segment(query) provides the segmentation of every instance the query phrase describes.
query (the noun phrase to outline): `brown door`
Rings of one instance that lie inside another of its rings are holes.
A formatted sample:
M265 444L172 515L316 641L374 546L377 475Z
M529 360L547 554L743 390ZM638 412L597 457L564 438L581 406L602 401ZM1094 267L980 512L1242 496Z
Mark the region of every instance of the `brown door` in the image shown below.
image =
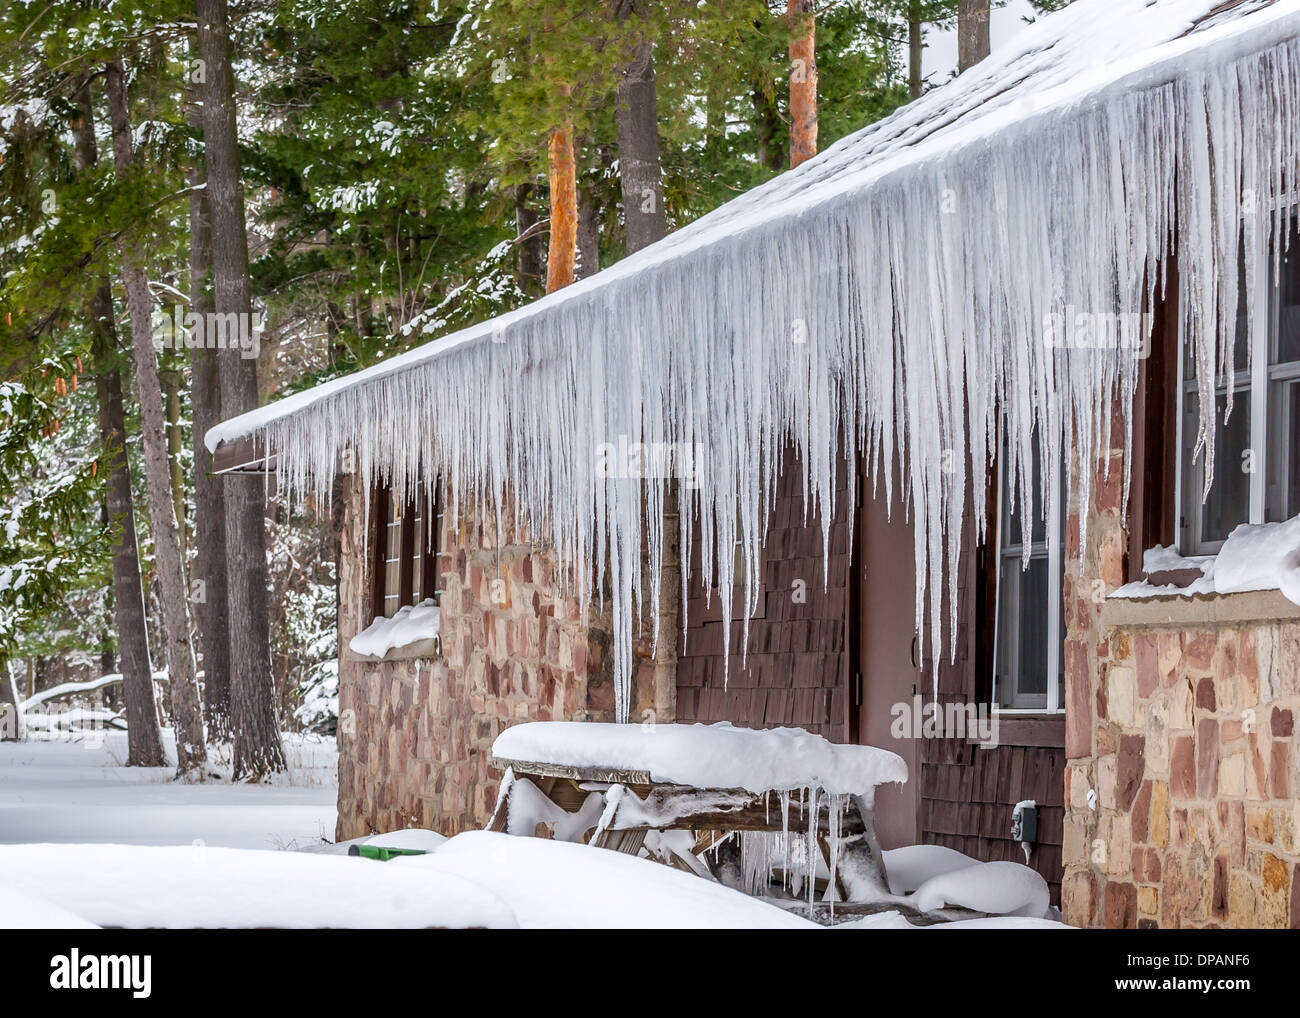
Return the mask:
M899 497L900 485L895 477L892 515L881 485L874 499L871 494L872 485L868 476L861 486L855 558L857 579L856 625L850 625L850 632L856 630L854 690L856 741L898 753L907 763L910 778L905 785L881 785L876 794L876 829L883 849L919 843L920 767L919 739L895 737L891 730L902 704L909 730L915 695L920 691L919 656L915 642L915 577L913 527L905 519Z

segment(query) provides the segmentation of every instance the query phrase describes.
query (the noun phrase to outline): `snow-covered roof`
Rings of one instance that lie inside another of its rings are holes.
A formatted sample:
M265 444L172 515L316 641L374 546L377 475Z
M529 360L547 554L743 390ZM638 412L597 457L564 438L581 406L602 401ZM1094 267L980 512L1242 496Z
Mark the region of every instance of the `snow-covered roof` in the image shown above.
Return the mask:
M748 598L778 459L789 442L799 454L811 508L831 506L840 434L874 462L902 455L904 494L915 522L918 624L941 611L944 564L955 559L968 497L980 522L985 516L983 477L999 427L1007 437L1007 463L1026 505L1033 442L1058 462L1068 441L1085 463L1109 440L1110 403L1121 394L1126 422L1139 356L1127 325L1107 343L1081 342L1070 329L1077 314L1126 323L1149 308L1173 235L1179 235L1180 324L1204 380L1224 365L1237 305L1238 259L1260 266L1283 219L1278 199L1300 184L1300 0L1080 0L1037 22L961 77L607 270L506 315L214 427L207 443L259 436L288 488L325 495L342 451L349 448L361 481L447 478L453 504L466 495L502 506L508 478L512 505L571 567L583 599L608 576L616 625L614 655L620 715L626 711L633 627L644 592L658 618L657 569L642 592L642 545L660 561L664 496L674 489L680 498L682 562L689 566L692 517L700 518L705 584L732 585L733 557L713 550L743 545ZM641 442L685 450L695 467L684 477L646 476L640 462L610 462L608 451ZM1202 394L1202 433L1215 412L1209 383ZM939 625L929 625L934 661L941 653ZM1263 297L1252 286L1245 294L1250 315ZM1069 321L1063 344L1051 322Z
M745 193L636 254L595 275L496 318L426 343L390 360L290 396L216 425L204 437L210 452L221 442L254 434L273 422L329 400L344 390L365 386L452 354L464 344L498 342L513 323L545 314L572 301L587 301L663 262L691 255L704 260L711 245L732 242L747 230L787 222L792 228L806 208L870 186L874 179L921 165L946 149L972 144L988 134L1082 100L1132 73L1158 82L1164 61L1235 35L1235 25L1225 33L1208 31L1275 4L1276 0L1082 0L1026 29L972 70L915 101L893 115L844 138L803 165ZM717 285L705 265L697 285ZM1295 12L1295 3L1281 3L1276 16ZM1182 64L1173 63L1163 76L1175 74Z

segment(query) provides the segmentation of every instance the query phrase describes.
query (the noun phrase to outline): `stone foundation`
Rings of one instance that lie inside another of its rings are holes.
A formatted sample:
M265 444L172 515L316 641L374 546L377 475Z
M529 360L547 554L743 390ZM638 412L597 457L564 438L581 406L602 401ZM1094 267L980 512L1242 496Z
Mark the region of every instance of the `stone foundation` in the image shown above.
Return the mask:
M1295 612L1274 593L1136 602L1108 601L1104 595L1123 582L1125 531L1121 513L1119 450L1115 450L1109 480L1099 475L1089 513L1085 568L1078 565L1080 506L1073 505L1067 537L1066 752L1063 918L1072 925L1101 927L1300 927L1300 814L1296 799L1295 719L1300 710L1300 621L1277 617Z

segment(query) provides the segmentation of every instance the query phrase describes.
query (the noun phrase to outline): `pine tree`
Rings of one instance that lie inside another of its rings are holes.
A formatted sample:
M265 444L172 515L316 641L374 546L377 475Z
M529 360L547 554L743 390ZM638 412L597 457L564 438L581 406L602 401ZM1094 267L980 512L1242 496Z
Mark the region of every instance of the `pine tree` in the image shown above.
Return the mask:
M176 733L177 773L189 780L204 780L206 748L187 608L189 591L185 578L178 523L175 512L157 358L153 343L151 303L144 255L135 242L128 242L123 253L123 281L127 296L137 395L140 409L148 503L156 554L164 647L168 667L173 726ZM132 172L131 124L123 66L117 61L109 61L105 68L105 88L109 102L114 168L120 182L129 178Z
M234 737L234 775L257 778L286 767L275 715L267 613L265 515L260 477L231 475L225 479L225 503L228 617L231 675L231 718ZM215 316L232 316L247 329L252 316L229 29L226 0L197 0L198 48L204 67L204 142ZM228 418L255 408L259 404L256 361L242 356L240 350L226 350L219 369L222 414Z

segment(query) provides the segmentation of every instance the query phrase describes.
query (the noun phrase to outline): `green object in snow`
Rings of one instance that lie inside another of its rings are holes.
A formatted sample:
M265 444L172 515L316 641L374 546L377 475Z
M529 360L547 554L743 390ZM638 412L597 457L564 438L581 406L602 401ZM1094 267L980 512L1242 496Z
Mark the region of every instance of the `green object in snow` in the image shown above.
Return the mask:
M366 844L350 846L347 853L351 856L357 856L384 861L388 861L397 856L416 856L426 854L426 850L388 847Z

